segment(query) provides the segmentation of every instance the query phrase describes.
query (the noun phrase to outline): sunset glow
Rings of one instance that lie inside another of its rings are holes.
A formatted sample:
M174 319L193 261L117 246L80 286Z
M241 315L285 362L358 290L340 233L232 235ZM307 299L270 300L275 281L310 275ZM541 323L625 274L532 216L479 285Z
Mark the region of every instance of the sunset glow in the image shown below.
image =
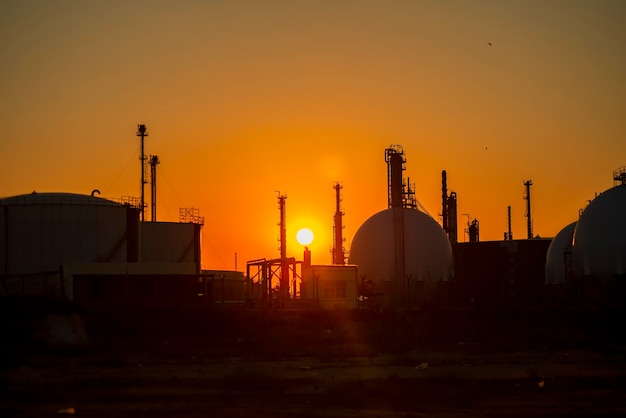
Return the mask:
M304 246L308 246L313 240L314 236L313 232L309 229L307 228L303 228L298 231L296 235L296 238L299 243Z
M624 132L626 85L626 1L406 1L370 2L343 0L329 2L251 1L226 2L210 1L9 1L0 2L0 168L2 197L38 192L88 193L97 188L106 199L140 195L140 166L137 124L146 124L145 155L159 155L158 220L179 222L179 208L198 208L205 221L202 231L202 267L233 270L237 253L239 271L247 260L278 257L279 219L275 191L286 194L287 256L302 257L294 232L307 227L317 234L310 247L317 263L330 263L333 243L334 184L340 181L346 252L358 228L372 215L387 207L387 171L383 150L393 144L401 144L407 157L406 170L421 205L441 224L441 171L447 170L449 190L458 194L459 241L463 241L464 214L480 220L480 240L500 240L507 229L507 207L511 205L513 236L525 238L526 221L523 180L533 179L533 232L549 238L575 219L593 195L612 186L611 171L626 164Z

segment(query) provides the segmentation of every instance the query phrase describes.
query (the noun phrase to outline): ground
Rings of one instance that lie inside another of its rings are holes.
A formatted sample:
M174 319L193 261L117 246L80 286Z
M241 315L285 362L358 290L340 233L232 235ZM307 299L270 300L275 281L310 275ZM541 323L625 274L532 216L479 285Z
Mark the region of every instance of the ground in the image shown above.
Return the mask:
M85 417L163 416L168 417L432 417L623 416L626 412L626 340L622 328L624 312L607 311L425 312L397 313L274 310L150 308L81 308L65 305L51 306L2 300L3 333L0 390L0 416L39 417L70 415Z

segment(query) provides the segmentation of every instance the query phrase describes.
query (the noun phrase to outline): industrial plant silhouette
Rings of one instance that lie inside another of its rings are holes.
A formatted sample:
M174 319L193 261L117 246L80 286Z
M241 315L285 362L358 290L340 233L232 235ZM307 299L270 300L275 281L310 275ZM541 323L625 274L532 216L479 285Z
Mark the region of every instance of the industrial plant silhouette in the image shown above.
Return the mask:
M582 212L578 222L565 227L554 240L533 236L531 209L531 180L525 180L527 239L513 240L509 209L509 226L502 241L480 242L479 220L467 218L468 242L460 242L456 192L448 190L448 172L442 171L441 224L422 209L411 181L403 176L407 159L401 145L393 145L384 150L387 173L388 197L387 208L371 216L358 228L348 252L344 247L341 184L333 184L336 200L333 228L332 265L312 265L310 251L306 247L301 260L287 256L286 213L287 196L278 192L280 240L280 257L248 260L245 272L201 269L200 231L205 222L197 208L180 208L179 223L157 221L156 199L158 155L144 155L144 141L148 134L146 125L140 124L136 133L141 142L140 197L124 197L114 200L99 197L97 189L89 195L37 192L0 199L2 296L7 297L35 296L65 299L84 306L104 304L151 304L177 306L228 304L255 308L403 310L447 309L477 309L492 310L548 307L557 304L570 307L623 305L626 300L623 287L626 262L626 226L623 215L626 208L626 168L613 172L615 187L601 194ZM150 173L151 221L146 221L145 174L149 165Z

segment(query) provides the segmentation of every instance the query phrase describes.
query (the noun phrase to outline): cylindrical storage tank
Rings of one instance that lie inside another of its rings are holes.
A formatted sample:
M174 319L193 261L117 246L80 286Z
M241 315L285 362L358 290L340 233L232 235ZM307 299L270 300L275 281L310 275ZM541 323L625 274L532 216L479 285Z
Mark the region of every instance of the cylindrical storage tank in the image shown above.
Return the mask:
M452 250L448 239L442 227L432 218L419 210L403 208L404 232L404 278L394 277L397 275L394 263L394 229L393 208L388 208L372 216L362 224L355 234L350 250L349 263L358 265L359 276L373 283L380 292L389 291L390 284L397 289L401 288L406 292L408 286L410 294L420 285L425 290L424 297L442 282L447 282L454 274ZM387 304L391 302L388 297L383 297ZM404 308L404 300L401 307L387 306L391 308Z
M97 197L67 193L34 193L0 199L0 271L5 275L28 275L57 270L62 265L68 263L121 262L136 261L137 245L137 233L138 211L128 206Z
M589 277L595 280L599 285L605 285L615 278L624 278L626 262L626 185L621 185L603 192L593 200L583 212L575 228L573 242L573 250L574 272L577 277Z
M570 257L569 260L571 262L572 243L576 222L572 222L562 229L553 239L547 251L545 269L545 282L547 285L562 284L566 283L565 282L567 258Z

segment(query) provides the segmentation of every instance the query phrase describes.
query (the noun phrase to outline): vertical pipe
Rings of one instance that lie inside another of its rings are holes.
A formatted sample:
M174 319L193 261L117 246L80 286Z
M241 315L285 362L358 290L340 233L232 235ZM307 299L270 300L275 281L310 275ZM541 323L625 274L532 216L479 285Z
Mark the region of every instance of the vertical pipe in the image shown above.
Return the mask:
M527 209L526 213L527 221L527 238L532 240L533 236L532 226L531 207L531 200L530 187L533 183L532 184L532 179L524 182L525 188L526 186L526 191L524 199L527 200Z
M286 258L286 208L285 201L287 196L279 194L278 199L279 203L280 217L280 253L281 265L280 288L280 296L283 301L289 297L289 269Z
M340 204L341 200L340 193L340 189L343 187L337 182L334 187L336 194L336 211L334 217L334 237L333 260L333 264L337 265L341 265L345 264L345 256L343 248L343 225L342 220L343 214L341 211Z
M448 216L448 210L447 179L447 174L445 169L442 172L442 225L444 230L450 239L449 233Z
M457 206L457 197L456 192L452 191L449 196L447 203L448 217L447 221L448 225L448 232L449 240L452 244L456 244L458 240L458 235Z
M404 160L402 151L391 148L386 149L386 160L388 165L389 199L390 206L392 210L393 224L394 250L394 274L391 295L391 303L395 306L401 306L402 302L402 295L406 290L406 282L404 277L404 209L402 199L403 190L402 183L402 175Z
M157 173L156 166L160 163L159 159L157 155L151 155L149 161L151 169L151 221L156 222L157 197L156 195L157 191Z
M141 219L142 223L144 221L145 203L145 193L144 186L146 182L145 179L145 163L146 157L145 159L144 144L144 138L149 135L146 131L146 127L144 124L140 124L138 127L137 137L138 135L141 139L141 152L140 156L141 166Z
M402 175L404 159L401 153L393 151L389 155L389 167L390 207L402 207L403 183Z
M508 236L507 234L508 240L513 240L512 234L512 230L511 213L511 206L508 206Z

